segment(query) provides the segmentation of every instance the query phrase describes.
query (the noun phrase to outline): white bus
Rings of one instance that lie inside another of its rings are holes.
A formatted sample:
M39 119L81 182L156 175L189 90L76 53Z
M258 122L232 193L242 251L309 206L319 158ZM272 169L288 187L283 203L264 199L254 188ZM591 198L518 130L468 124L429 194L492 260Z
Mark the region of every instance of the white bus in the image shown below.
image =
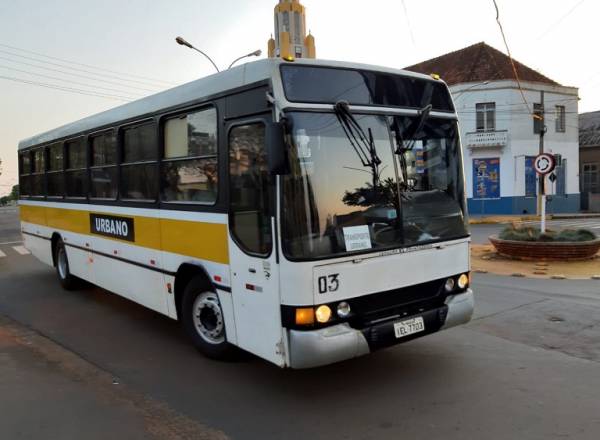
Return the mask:
M194 345L210 358L228 358L239 347L282 367L309 368L352 358L467 322L473 313L473 294L469 287L469 243L461 152L457 118L447 86L437 78L394 69L340 62L270 59L249 63L107 111L19 142L21 228L25 245L39 260L55 267L62 287L72 290L82 279L182 322Z

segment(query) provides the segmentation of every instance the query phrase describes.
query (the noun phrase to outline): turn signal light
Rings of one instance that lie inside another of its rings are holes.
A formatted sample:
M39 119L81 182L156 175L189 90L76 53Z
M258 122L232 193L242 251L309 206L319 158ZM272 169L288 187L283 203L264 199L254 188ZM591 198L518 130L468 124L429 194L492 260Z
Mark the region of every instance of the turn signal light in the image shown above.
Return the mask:
M297 325L309 325L314 324L314 317L315 317L313 308L297 308L295 312L295 321Z

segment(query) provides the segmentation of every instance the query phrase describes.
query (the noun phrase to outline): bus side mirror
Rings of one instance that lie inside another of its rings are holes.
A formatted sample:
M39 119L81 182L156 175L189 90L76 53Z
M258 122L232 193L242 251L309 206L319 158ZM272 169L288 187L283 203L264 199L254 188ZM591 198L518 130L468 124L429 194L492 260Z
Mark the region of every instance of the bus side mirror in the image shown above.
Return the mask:
M268 127L267 140L267 158L269 171L270 175L285 175L290 173L287 152L287 146L285 140L285 120L282 121L270 123Z

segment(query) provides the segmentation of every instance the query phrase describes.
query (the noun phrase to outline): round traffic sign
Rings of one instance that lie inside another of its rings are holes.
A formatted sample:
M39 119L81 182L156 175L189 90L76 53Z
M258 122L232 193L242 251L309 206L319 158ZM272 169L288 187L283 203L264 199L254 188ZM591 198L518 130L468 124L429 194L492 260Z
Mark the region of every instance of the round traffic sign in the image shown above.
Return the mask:
M546 153L542 153L535 157L534 164L534 168L537 173L541 175L545 175L552 172L555 168L555 160L554 155Z

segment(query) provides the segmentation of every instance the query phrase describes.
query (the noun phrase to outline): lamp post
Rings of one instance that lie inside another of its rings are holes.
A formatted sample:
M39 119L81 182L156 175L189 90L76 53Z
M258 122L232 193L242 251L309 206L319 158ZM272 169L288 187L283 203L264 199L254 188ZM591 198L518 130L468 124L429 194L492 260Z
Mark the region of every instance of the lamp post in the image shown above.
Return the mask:
M219 68L217 66L214 62L207 54L195 47L184 39L179 36L175 39L178 44L185 46L194 50L198 52L208 59L212 64L218 72L220 72Z
M237 62L245 58L255 56L259 57L262 53L262 51L260 49L239 57L232 62L228 68L229 69Z
M179 45L185 46L198 52L208 59L212 64L218 72L220 72L219 68L213 60L204 52L197 48L180 36L175 39ZM228 70L237 62L247 57L258 56L262 54L262 50L257 50L250 53L244 55L237 58L229 65Z

